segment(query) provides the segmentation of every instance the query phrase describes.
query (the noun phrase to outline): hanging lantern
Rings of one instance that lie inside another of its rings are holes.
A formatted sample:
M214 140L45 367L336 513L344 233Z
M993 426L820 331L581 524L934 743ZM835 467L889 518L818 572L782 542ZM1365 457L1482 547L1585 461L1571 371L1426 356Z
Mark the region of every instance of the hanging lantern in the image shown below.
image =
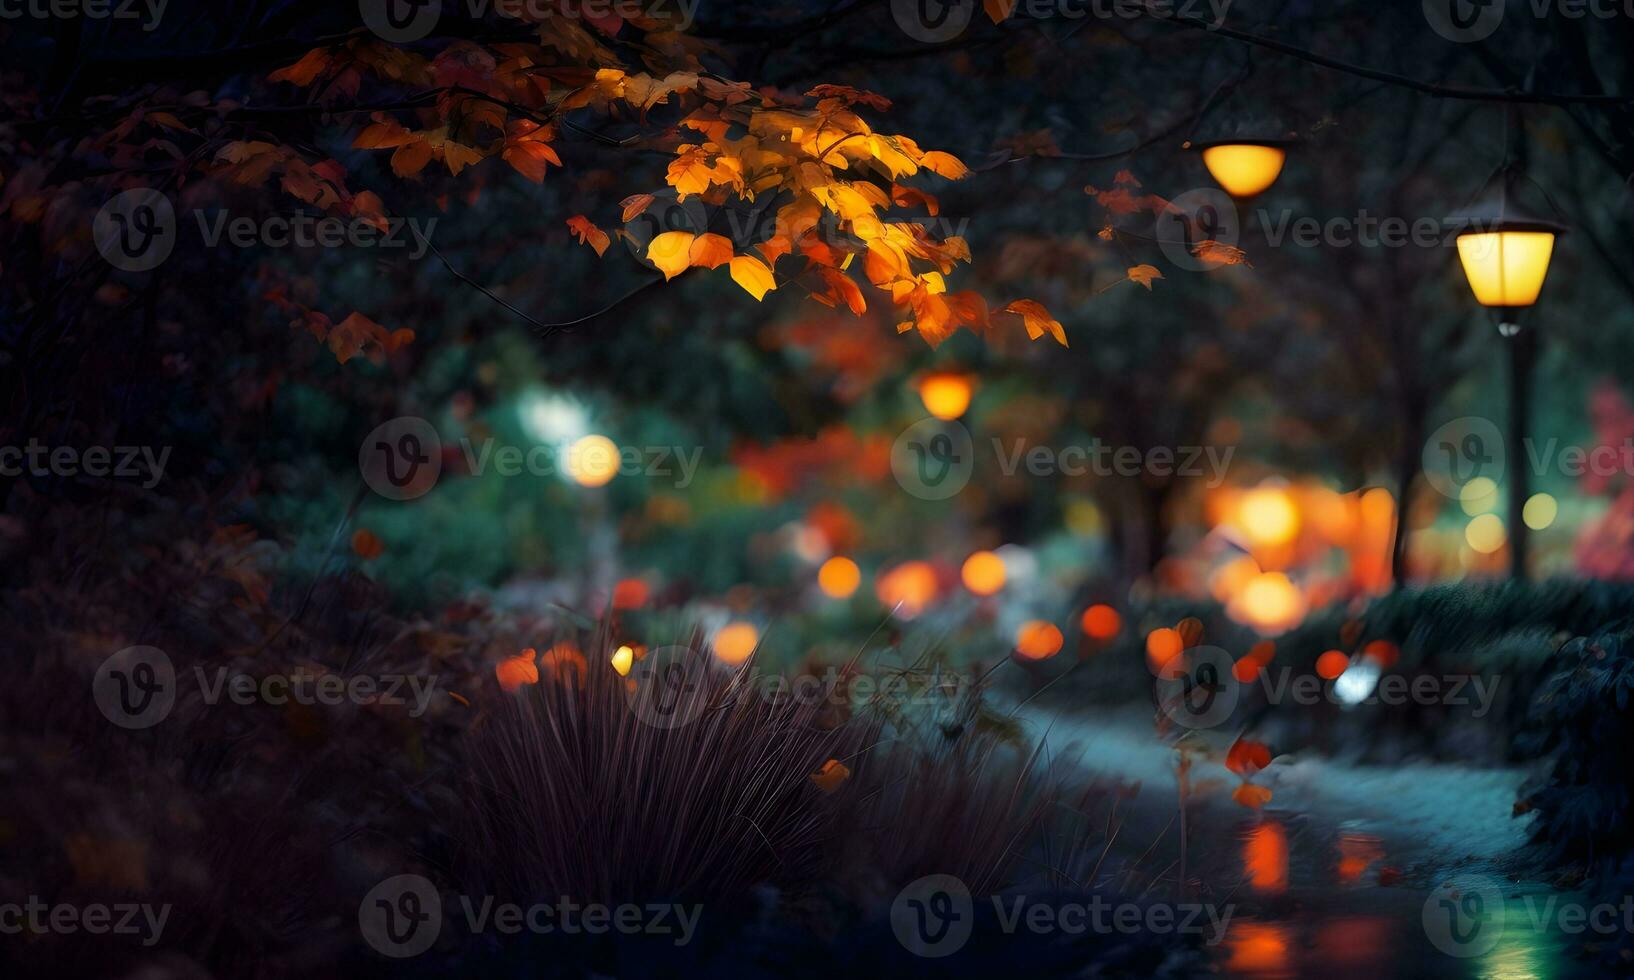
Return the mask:
M1513 199L1511 180L1504 180L1497 193L1448 222L1459 229L1456 240L1461 264L1477 301L1497 314L1500 332L1509 337L1518 332L1520 312L1536 303L1548 271L1556 239L1567 231L1566 225L1522 209Z
M1232 139L1192 144L1192 148L1201 152L1204 164L1218 184L1233 197L1243 199L1254 197L1268 188L1278 179L1285 163L1288 148L1295 141L1286 139Z

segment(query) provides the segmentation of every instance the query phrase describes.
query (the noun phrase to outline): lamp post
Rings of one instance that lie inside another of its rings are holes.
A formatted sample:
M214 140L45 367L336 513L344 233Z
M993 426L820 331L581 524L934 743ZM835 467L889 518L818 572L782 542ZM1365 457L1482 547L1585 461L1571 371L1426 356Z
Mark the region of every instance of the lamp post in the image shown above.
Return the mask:
M1524 519L1524 506L1529 493L1528 455L1523 450L1530 411L1532 371L1538 348L1536 330L1522 330L1522 314L1537 302L1548 271L1556 239L1567 231L1566 225L1524 209L1513 200L1520 175L1516 167L1503 168L1496 192L1450 222L1460 229L1456 239L1461 264L1477 301L1493 313L1500 335L1508 339L1508 378L1510 393L1506 446L1510 461L1507 529L1512 578L1526 578L1528 529Z

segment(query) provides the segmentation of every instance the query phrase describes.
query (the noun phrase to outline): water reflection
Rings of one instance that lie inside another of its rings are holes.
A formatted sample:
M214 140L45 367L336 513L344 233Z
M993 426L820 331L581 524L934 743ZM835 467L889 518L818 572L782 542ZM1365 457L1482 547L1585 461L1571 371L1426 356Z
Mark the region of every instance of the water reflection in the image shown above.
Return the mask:
M1242 921L1231 924L1227 942L1229 951L1227 969L1235 973L1260 977L1273 977L1292 976L1289 967L1290 934L1287 927L1279 924Z
M1288 883L1288 845L1287 834L1282 824L1275 819L1267 818L1248 830L1243 849L1244 876L1254 890L1264 893L1280 893L1286 890Z

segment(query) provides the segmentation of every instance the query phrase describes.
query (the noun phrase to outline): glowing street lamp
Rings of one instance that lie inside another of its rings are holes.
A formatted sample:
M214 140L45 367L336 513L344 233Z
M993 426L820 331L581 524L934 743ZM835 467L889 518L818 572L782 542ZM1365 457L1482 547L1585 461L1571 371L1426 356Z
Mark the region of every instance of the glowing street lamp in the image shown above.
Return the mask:
M970 405L974 387L970 376L956 371L940 371L923 376L918 382L918 392L926 410L940 420L953 420L962 416Z
M1508 179L1495 194L1449 222L1460 229L1456 239L1461 264L1477 301L1498 316L1500 333L1511 337L1519 331L1519 314L1536 303L1546 277L1557 237L1568 231L1565 225L1522 209L1513 201Z
M1252 198L1267 189L1278 179L1286 161L1287 150L1295 141L1287 139L1231 139L1192 144L1191 148L1200 151L1206 168L1221 187L1234 197L1240 199Z

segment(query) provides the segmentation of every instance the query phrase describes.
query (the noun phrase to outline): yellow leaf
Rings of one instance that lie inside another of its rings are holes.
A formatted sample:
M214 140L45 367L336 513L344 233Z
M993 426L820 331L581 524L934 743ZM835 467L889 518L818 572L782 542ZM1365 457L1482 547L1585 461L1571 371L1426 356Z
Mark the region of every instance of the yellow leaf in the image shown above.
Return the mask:
M960 160L950 154L940 151L930 151L923 154L920 161L922 166L943 177L955 180L961 179L969 175L970 171Z
M1047 332L1064 347L1069 346L1062 326L1057 320L1053 319L1043 305L1035 301L1022 299L1014 301L1004 308L1004 312L1021 315L1030 338L1036 340Z
M766 264L751 256L740 256L730 259L729 270L734 281L758 301L769 291L775 290L776 286L772 271Z
M1154 280L1164 278L1160 270L1148 264L1142 264L1127 269L1127 276L1129 280L1145 287L1150 291Z
M713 269L731 260L733 253L733 247L730 240L721 235L713 233L707 233L697 237L691 244L689 250L689 265Z
M681 231L671 231L660 234L652 239L647 249L647 258L665 275L666 281L686 270L690 264L690 250L695 237L691 232Z

